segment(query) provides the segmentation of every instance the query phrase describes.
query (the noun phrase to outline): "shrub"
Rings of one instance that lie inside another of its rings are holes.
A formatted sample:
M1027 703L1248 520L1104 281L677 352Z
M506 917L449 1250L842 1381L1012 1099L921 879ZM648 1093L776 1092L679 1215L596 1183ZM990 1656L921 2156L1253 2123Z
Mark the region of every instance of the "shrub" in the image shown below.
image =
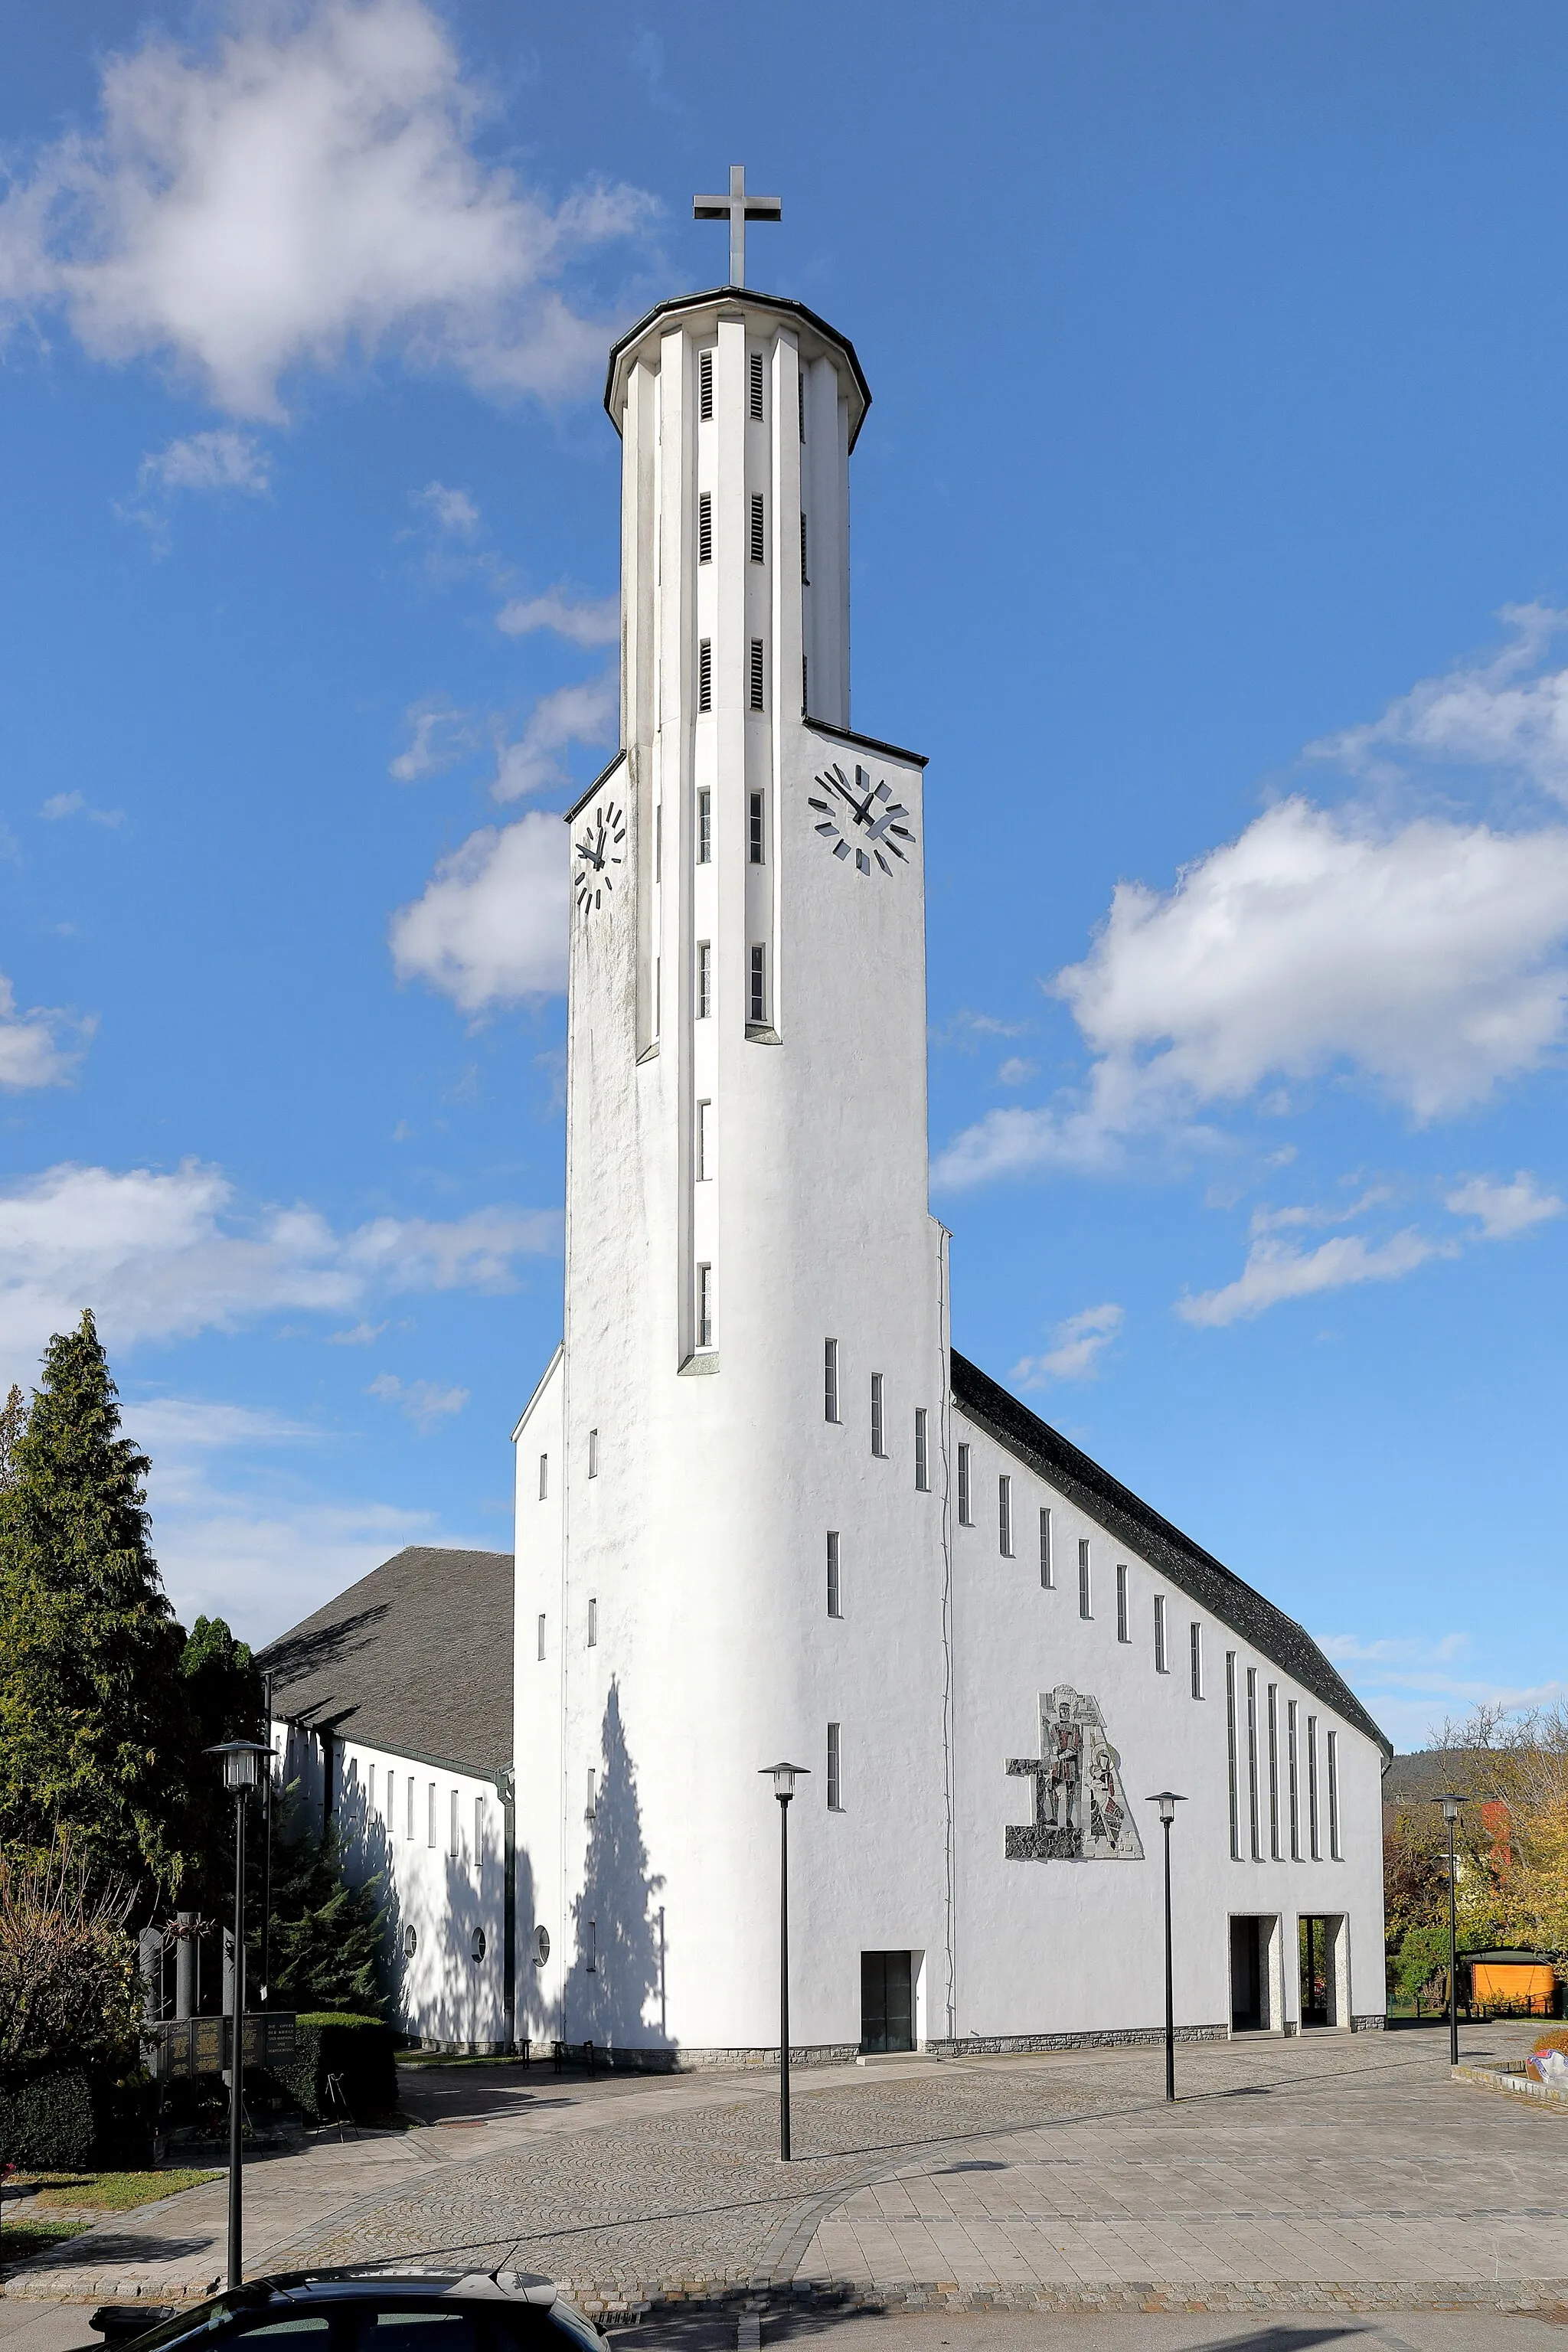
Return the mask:
M97 2127L88 2074L79 2069L63 2069L15 2078L0 2088L0 2158L24 2170L85 2169L90 2165L96 2146Z
M1568 2029L1559 2028L1546 2031L1537 2036L1532 2045L1532 2054L1539 2054L1553 2051L1568 2053Z
M398 2105L393 2031L376 2018L329 2011L300 2014L296 2020L296 2049L293 2057L276 2063L277 2077L310 2120L320 2120L331 2113L325 2081L329 2074L341 2075L349 2106L356 2121L390 2114Z

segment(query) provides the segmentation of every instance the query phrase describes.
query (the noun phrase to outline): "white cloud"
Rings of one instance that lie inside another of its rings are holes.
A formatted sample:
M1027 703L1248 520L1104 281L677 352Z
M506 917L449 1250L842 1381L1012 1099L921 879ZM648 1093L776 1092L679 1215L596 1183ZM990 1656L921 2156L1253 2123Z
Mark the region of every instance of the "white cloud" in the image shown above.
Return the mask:
M266 495L270 488L270 458L251 436L228 429L214 429L173 441L161 451L143 457L139 470L138 489L142 494L180 490L207 493L229 489L254 496Z
M1100 1355L1121 1330L1125 1319L1123 1307L1111 1302L1082 1310L1058 1323L1052 1331L1050 1349L1037 1358L1025 1358L1014 1368L1012 1378L1026 1387L1036 1388L1051 1380L1089 1379L1097 1373Z
M79 789L49 796L41 805L38 814L48 822L59 822L79 814L108 829L118 829L124 822L124 811L116 809L98 809L88 804L84 795Z
M91 1306L111 1348L230 1328L284 1307L340 1314L376 1292L508 1287L516 1258L555 1249L560 1222L555 1213L488 1208L449 1223L382 1217L341 1233L311 1209L298 1207L244 1215L223 1171L188 1160L172 1173L61 1165L0 1193L0 1381L33 1379L43 1345Z
M1509 1239L1563 1213L1565 1203L1554 1194L1542 1192L1529 1171L1520 1171L1510 1184L1485 1178L1471 1179L1447 1195L1446 1205L1453 1213L1479 1218L1484 1240Z
M1037 1065L1020 1056L1009 1056L1000 1065L996 1073L996 1081L1000 1086L1014 1087L1025 1084L1037 1074Z
M1236 840L1194 861L1163 897L1139 884L1120 884L1090 954L1052 982L1096 1058L1082 1095L1034 1110L996 1110L955 1139L936 1163L935 1179L948 1188L1047 1166L1103 1167L1139 1134L1202 1136L1193 1122L1204 1108L1240 1102L1268 1087L1344 1069L1369 1081L1421 1120L1473 1107L1502 1082L1538 1067L1561 1043L1568 1004L1568 829L1544 828L1516 835L1428 818L1381 834L1350 812L1324 812L1297 797L1266 812Z
M542 697L534 707L519 739L510 743L497 736L498 770L491 789L495 799L508 803L567 781L566 772L557 755L574 741L605 746L616 741L619 719L619 679L609 670L597 678L560 688Z
M368 1384L366 1393L381 1401L396 1404L407 1418L413 1421L424 1434L440 1421L459 1412L469 1400L470 1391L461 1387L442 1388L423 1379L404 1383L395 1374L381 1373Z
M374 1324L362 1318L355 1325L327 1334L329 1345L356 1346L372 1344L388 1326L384 1322Z
M441 862L421 898L395 913L389 929L395 968L400 979L419 978L447 995L467 1013L558 992L565 986L567 929L567 830L557 816L535 811L508 827L480 829Z
M415 782L447 771L477 742L469 713L437 698L411 704L404 715L410 730L410 739L404 751L390 761L388 772L398 782Z
M1458 1254L1456 1244L1435 1242L1408 1228L1381 1244L1370 1245L1359 1236L1338 1235L1308 1251L1299 1250L1282 1242L1261 1238L1251 1244L1241 1276L1217 1290L1177 1300L1175 1313L1194 1325L1218 1328L1255 1316L1281 1302L1362 1283L1397 1280L1435 1257L1450 1257Z
M433 480L415 495L415 502L426 509L438 530L458 537L471 537L478 529L481 519L478 506L467 491Z
M1379 719L1336 733L1310 746L1306 756L1324 760L1379 782L1405 772L1401 763L1512 768L1557 799L1568 799L1568 669L1542 672L1539 666L1550 644L1568 626L1568 614L1536 603L1505 607L1500 617L1515 630L1514 640L1489 662L1457 667L1440 678L1424 680L1391 704Z
M24 1090L66 1083L80 1055L65 1049L58 1042L58 1033L65 1024L65 1015L37 1007L23 1013L17 1011L12 983L0 973L0 1089ZM78 1024L79 1034L90 1035L91 1023Z
M1345 1223L1388 1202L1393 1196L1391 1187L1380 1185L1368 1188L1357 1200L1336 1207L1318 1204L1293 1204L1276 1209L1262 1207L1255 1209L1249 1220L1249 1231L1253 1237L1274 1231L1320 1227Z
M573 601L557 589L536 598L510 600L498 613L496 625L504 633L517 636L546 629L582 647L595 647L616 643L620 628L620 603L617 595L599 600Z
M506 169L481 165L471 146L482 101L462 75L447 30L426 0L320 0L289 8L240 0L210 52L195 55L155 31L102 67L99 128L58 139L0 205L0 297L24 315L62 310L85 350L101 361L165 358L235 415L279 416L279 378L295 367L335 368L349 354L395 349L414 366L448 369L484 393L558 394L584 382L600 362L605 331L573 310L557 281L574 260L643 226L651 200L628 187L590 187L552 208Z
M1320 1636L1317 1643L1325 1654L1338 1664L1423 1666L1444 1664L1463 1654L1472 1644L1469 1633L1456 1631L1434 1642L1421 1636L1381 1637L1366 1642L1349 1634Z

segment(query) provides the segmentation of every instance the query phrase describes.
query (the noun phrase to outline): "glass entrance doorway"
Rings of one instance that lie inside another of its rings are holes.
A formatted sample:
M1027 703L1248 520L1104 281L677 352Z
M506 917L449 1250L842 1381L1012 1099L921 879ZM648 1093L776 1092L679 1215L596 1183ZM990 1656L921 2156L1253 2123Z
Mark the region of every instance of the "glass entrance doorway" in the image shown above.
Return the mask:
M1266 1961L1268 1920L1255 1916L1233 1916L1231 1920L1231 2021L1233 2032L1262 2030L1268 2022L1266 1992Z
M1327 2027L1334 2022L1333 1945L1338 1920L1332 1917L1303 1916L1299 1921L1300 1964L1300 2016L1302 2028Z
M913 2050L913 1996L911 1954L905 1952L862 1952L861 1959L862 2029L860 2049L868 2053Z

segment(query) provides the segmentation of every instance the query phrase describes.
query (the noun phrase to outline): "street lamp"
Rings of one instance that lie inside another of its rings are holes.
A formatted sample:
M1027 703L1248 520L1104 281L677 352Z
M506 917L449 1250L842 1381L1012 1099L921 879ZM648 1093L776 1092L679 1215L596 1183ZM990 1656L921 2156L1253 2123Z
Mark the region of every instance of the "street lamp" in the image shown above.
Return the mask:
M1170 1834L1177 1804L1187 1800L1184 1796L1166 1790L1147 1799L1157 1806L1163 1836L1166 2099L1173 2104L1175 2098L1171 1853Z
M230 2290L240 2286L242 2272L242 2030L246 1996L244 1889L246 1802L248 1792L259 1783L263 1762L270 1758L270 1748L254 1740L232 1740L216 1745L205 1752L222 1758L225 1787L235 1794L236 1808L234 1954L230 2054L230 2084L227 2282Z
M1433 1801L1440 1805L1448 1833L1449 1934L1448 2002L1450 2063L1456 2067L1459 2062L1458 2027L1457 1986L1456 1828L1466 1796L1449 1790Z
M781 2023L780 2053L780 2160L791 2160L789 2084L788 1875L787 1809L794 1793L796 1776L808 1775L810 1768L782 1762L767 1768L759 1768L761 1777L771 1777L780 1809L780 2000Z

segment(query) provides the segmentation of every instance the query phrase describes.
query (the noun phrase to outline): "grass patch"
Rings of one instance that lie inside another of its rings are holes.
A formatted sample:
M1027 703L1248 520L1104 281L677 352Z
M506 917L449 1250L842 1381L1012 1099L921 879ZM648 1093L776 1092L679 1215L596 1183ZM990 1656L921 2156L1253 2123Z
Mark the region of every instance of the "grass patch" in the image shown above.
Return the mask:
M49 2209L89 2207L109 2211L125 2211L223 2178L223 2173L209 2169L170 2168L163 2170L16 2174L17 2184L37 2186L37 2194L25 2201L29 2222L36 2214L41 2223Z
M5 2221L0 2228L0 2276L55 2245L80 2234L89 2225L82 2221L43 2216L23 2222Z

